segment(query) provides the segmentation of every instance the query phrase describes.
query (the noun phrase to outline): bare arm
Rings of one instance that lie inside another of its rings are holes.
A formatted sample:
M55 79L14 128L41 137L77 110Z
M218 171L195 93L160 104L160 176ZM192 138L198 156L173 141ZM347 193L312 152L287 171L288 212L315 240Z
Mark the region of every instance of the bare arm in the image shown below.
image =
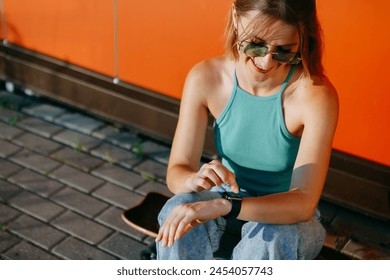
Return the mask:
M186 80L181 103L179 119L173 143L169 162L167 176L167 183L170 190L174 193L190 192L206 190L216 185L220 185L224 182L230 184L237 193L239 188L236 183L234 174L227 170L220 162L216 161L206 164L199 169L199 162L203 149L208 117L208 94L212 94L216 83L213 77L213 70L209 63L204 62L194 67L189 74Z
M309 220L313 215L321 195L328 169L331 152L333 138L337 124L338 116L338 100L337 95L332 85L326 85L315 87L310 87L306 90L314 90L305 99L305 106L302 111L302 121L304 125L304 129L299 150L295 164L291 182L290 192L275 194L257 198L250 198L244 199L241 212L239 216L242 220L259 221L269 223L292 223Z

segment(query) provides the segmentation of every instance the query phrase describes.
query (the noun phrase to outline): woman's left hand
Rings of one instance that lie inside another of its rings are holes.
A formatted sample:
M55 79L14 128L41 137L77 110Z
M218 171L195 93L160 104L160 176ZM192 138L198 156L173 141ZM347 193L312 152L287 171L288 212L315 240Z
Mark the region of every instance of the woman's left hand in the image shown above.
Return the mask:
M162 247L173 246L174 242L186 234L191 229L210 220L226 215L231 209L231 203L225 199L219 198L211 200L198 202L176 206L161 226L157 237L155 241L158 242L162 241Z

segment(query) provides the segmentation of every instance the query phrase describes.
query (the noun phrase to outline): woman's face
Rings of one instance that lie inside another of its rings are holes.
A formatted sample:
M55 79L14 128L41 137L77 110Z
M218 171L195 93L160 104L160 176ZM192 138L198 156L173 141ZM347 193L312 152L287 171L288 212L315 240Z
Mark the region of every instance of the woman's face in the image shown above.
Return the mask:
M266 78L277 74L280 70L290 66L287 62L278 61L278 58L283 61L282 57L292 55L294 58L294 54L290 54L290 52L296 53L299 49L299 33L295 27L287 24L280 20L261 25L264 26L254 32L247 29L251 21L258 13L256 12L251 12L247 16L238 18L237 22L238 38L245 38L245 42L242 42L238 48L239 56L239 63L245 67L246 71L257 80ZM247 50L254 46L254 50L260 50L260 52L252 52ZM248 38L247 34L244 32L248 32L255 35ZM262 56L258 55L262 52Z

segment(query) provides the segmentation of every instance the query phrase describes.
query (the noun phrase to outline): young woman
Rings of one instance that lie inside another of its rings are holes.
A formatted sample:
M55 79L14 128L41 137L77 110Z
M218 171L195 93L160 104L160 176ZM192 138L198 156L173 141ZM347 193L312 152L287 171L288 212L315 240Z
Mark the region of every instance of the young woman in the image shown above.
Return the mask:
M179 121L173 143L168 169L167 181L169 189L176 195L167 202L159 216L161 226L157 239L158 259L212 259L228 219L244 220L241 232L241 240L233 249L232 259L314 259L322 248L325 232L319 221L317 205L321 195L328 168L333 138L338 118L338 100L336 91L324 75L321 61L322 43L316 12L315 0L238 0L233 3L227 26L226 55L199 63L188 74L182 99ZM221 160L214 160L198 168L204 141L209 111L215 118L215 144Z

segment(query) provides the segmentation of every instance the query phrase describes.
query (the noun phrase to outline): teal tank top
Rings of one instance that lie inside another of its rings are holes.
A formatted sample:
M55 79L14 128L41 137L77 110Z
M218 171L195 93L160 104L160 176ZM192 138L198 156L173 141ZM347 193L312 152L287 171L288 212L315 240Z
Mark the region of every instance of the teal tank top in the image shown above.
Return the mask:
M287 191L290 186L292 173L300 142L300 138L295 137L289 133L285 125L282 107L282 95L295 69L293 65L280 89L276 94L265 97L254 96L240 88L235 74L233 92L227 104L219 117L215 122L214 127L216 148L224 166L234 173L239 187L255 195L262 195Z

